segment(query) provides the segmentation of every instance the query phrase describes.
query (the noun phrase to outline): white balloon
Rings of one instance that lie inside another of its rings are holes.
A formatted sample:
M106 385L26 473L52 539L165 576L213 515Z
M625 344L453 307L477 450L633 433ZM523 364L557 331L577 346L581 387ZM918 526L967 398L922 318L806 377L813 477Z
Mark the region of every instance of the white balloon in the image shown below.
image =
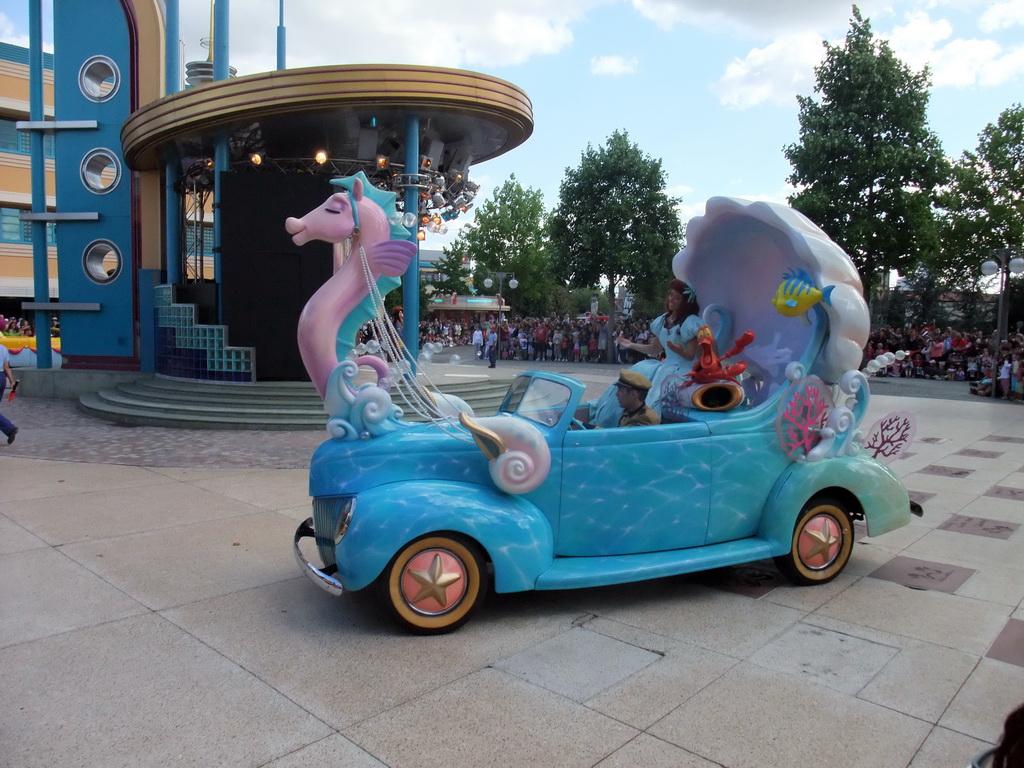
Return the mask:
M894 353L890 352L886 352L879 357L879 362L884 366L890 365L895 361L895 357Z
M376 355L380 351L381 347L379 341L375 339L372 339L365 343L365 348L368 353L372 355Z
M367 350L367 345L360 342L354 349L357 355L361 356L366 354Z
M417 357L417 365L422 368L427 366L431 363L433 355L425 350Z
M449 359L449 364L453 365L457 365L461 364L461 357L457 354L452 354Z
M895 353L895 359L900 361L904 360L907 356L907 352L903 350L900 350Z
M869 360L865 368L871 373L876 373L881 367L877 360Z

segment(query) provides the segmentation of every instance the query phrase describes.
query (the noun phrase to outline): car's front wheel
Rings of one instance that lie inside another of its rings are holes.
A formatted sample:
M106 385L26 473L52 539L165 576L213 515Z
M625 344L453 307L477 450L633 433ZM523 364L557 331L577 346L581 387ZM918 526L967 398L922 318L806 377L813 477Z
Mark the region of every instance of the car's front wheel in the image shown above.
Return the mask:
M845 567L850 559L854 538L851 515L842 501L830 496L818 496L808 502L801 511L795 525L790 554L775 557L775 562L781 571L796 584L808 585L825 583L835 578Z
M381 585L385 600L398 623L410 631L420 634L441 634L455 630L467 621L486 596L488 581L485 559L478 546L469 540L453 534L427 535L408 544L394 557L382 575Z

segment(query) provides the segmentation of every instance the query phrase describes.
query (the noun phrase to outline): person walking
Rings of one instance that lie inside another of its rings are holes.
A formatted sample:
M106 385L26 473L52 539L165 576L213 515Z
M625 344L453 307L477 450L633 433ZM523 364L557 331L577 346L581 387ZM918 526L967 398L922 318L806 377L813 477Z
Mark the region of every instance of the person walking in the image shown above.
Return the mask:
M487 339L486 356L489 362L488 368L495 368L498 351L499 336L493 325L488 332Z
M0 401L2 401L6 388L9 383L12 388L12 392L16 382L10 364L10 355L6 346L0 344L0 368L4 377L0 386ZM0 412L0 429L7 438L7 443L12 444L19 429Z
M484 337L483 332L478 325L473 332L472 339L472 343L475 349L475 355L477 359L483 359L483 353Z

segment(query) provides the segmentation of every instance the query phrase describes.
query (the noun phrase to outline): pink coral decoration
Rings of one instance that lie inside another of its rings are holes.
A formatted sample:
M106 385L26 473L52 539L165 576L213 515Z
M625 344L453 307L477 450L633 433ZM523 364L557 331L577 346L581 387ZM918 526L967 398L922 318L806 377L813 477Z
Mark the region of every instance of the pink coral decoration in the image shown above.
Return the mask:
M827 386L816 376L807 377L796 383L788 400L783 402L776 425L776 429L782 451L791 459L804 458L821 438L821 429L832 405Z
M908 411L891 412L873 424L863 445L864 450L883 463L889 463L900 457L913 440L916 430L916 422L914 416Z

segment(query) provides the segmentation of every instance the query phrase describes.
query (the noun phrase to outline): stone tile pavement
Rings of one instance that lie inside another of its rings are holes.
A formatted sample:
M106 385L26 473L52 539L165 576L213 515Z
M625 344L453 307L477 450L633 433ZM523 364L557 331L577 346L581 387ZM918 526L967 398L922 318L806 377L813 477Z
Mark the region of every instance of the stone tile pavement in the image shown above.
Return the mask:
M890 410L909 410L919 418L913 455L892 465L925 507L925 517L883 537L858 539L850 565L834 583L814 588L790 587L768 563L640 584L577 591L494 595L470 623L452 636L424 638L395 633L379 606L353 596L332 599L300 576L289 552L295 524L307 516L306 466L321 433L208 432L112 426L78 415L67 402L21 399L0 406L22 428L15 443L0 452L0 766L458 766L651 766L960 768L999 736L1005 714L1024 700L1024 410L1008 403L875 395L868 421ZM613 377L614 366L579 372L597 389Z

